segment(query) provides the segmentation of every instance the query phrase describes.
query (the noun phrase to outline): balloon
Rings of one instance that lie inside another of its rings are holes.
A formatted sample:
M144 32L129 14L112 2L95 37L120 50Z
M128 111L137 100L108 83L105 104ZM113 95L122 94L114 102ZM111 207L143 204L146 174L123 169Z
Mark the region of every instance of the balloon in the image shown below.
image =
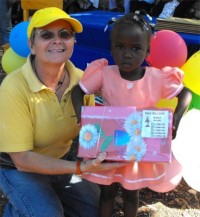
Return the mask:
M173 99L168 99L170 100L165 99L161 99L156 105L156 107L161 108L170 108L174 111L177 105L178 100L175 96Z
M180 182L182 178L182 167L180 163L173 157L173 155L172 154L172 159L171 163L164 164L166 165L166 173L165 180L162 182L153 186L151 186L148 188L154 191L162 193L171 191L172 190L176 188Z
M186 62L187 58L187 47L185 42L179 34L170 30L161 30L157 32L156 32L155 36L152 39L150 45L150 53L146 60L149 65L159 68L162 68L166 66L176 67L180 67Z
M2 67L3 69L7 74L22 66L26 61L26 58L20 56L15 53L12 49L13 48L10 48L3 54L2 59Z
M199 109L200 111L200 96L192 92L192 100L189 107L189 110L195 108L195 109Z
M172 151L176 159L182 164L183 168L190 166L194 167L195 166L200 166L200 159L199 155L200 151L200 141L199 136L200 130L199 132L200 114L200 110L194 109L192 109L187 112L182 118L180 122L176 137L172 142Z
M199 191L200 193L200 166L196 167L188 167L183 169L183 177L187 184L191 187L197 191Z
M23 57L27 57L30 52L30 49L28 45L27 26L28 28L29 21L25 21L20 23L15 26L14 27L10 33L9 42L11 47L15 53Z
M197 51L199 52L194 53L186 62L181 68L184 72L184 78L183 83L191 90L198 95L200 95L200 51Z

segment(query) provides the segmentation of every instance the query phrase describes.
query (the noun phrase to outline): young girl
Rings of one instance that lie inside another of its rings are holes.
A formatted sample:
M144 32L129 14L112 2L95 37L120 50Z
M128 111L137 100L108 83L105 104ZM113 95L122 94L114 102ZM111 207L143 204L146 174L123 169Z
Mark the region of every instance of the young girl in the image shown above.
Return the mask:
M150 41L152 32L150 26L140 13L136 12L135 14L126 14L114 23L111 33L111 47L112 55L116 64L109 66L106 59L97 60L91 63L86 70L81 81L72 91L72 98L75 111L79 122L80 122L81 110L83 103L83 95L94 93L100 90L102 94L104 105L109 106L136 106L137 108L154 107L161 98L165 98L169 99L174 97L178 97L178 103L174 113L173 126L173 138L175 138L180 119L186 110L191 100L191 92L182 85L183 73L180 69L176 68L166 67L159 69L152 67L147 67L141 66L149 51ZM124 217L133 217L137 215L139 199L139 189L145 187L157 184L163 181L165 176L165 168L163 164L157 163L152 163L132 162L121 168L100 173L84 173L83 177L91 181L102 184L102 188L100 200L100 217L112 217L114 200L118 189L118 182L122 183L122 191L124 202Z

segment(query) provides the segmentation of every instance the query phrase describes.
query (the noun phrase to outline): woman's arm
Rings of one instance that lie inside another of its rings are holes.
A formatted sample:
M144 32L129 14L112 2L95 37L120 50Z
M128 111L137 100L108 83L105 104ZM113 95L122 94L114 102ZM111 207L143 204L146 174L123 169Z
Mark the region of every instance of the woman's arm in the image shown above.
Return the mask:
M84 104L84 97L85 93L82 90L79 85L76 85L72 90L71 96L72 100L72 102L77 118L77 123L80 124L81 118L81 108Z
M178 101L178 103L174 112L173 121L173 140L176 136L176 133L181 119L184 114L188 108L192 99L192 94L188 88L184 87L181 92L177 95Z
M77 168L77 162L75 161L68 161L51 157L33 152L31 151L26 151L24 152L8 153L16 167L19 171L30 172L42 174L54 175L63 174L76 174ZM102 162L106 157L106 153L100 153L97 158L91 160L83 161L81 163L80 168L82 172L94 172L103 171L105 170L117 168L123 166L128 163L115 162L111 163L102 163Z

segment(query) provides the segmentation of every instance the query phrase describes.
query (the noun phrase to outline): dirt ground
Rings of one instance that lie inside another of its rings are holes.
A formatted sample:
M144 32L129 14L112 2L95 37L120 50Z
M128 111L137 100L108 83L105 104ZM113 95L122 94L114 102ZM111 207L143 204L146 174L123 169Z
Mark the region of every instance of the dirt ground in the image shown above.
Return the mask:
M182 180L178 187L174 190L170 192L166 193L157 193L152 191L148 189L142 189L140 193L140 201L138 213L137 217L200 217L200 193L192 189ZM123 201L121 197L121 192L120 190L117 196L114 208L114 212L112 217L124 217L123 208ZM3 196L0 191L0 217L4 216L3 215L3 210L7 200Z

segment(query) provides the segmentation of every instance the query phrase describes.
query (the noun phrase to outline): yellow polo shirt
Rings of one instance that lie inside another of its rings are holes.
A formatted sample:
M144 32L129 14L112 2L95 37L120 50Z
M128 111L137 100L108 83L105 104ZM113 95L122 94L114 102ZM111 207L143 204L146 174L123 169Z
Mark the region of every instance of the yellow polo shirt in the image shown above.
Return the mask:
M72 141L79 133L79 128L77 125L77 120L74 116L75 114L71 100L71 90L74 85L78 83L84 72L77 68L69 61L66 62L66 66L70 75L70 83L68 88L67 88L61 101L59 102L54 92L49 89L39 81L31 67L30 58L28 56L27 63L22 66L22 67L6 76L0 88L0 152L18 152L31 150L35 152L58 158L62 157L70 148ZM94 105L94 97L90 96L87 100L86 105Z

